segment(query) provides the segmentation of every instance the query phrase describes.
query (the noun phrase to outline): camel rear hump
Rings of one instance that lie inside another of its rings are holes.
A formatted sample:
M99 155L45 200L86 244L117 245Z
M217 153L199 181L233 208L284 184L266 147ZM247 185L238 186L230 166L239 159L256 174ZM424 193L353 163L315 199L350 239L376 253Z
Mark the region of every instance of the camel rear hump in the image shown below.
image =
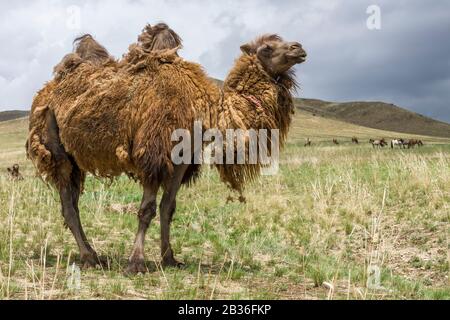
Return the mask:
M113 60L106 48L94 39L92 35L86 34L75 39L73 43L74 45L74 53L78 55L81 59L85 61L89 61L96 65L100 65L105 62L109 60Z

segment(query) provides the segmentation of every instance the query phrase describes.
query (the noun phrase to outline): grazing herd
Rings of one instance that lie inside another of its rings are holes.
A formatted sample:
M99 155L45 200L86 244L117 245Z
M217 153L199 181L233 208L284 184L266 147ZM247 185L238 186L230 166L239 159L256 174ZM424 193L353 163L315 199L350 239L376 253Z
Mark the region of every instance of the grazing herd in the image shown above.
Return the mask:
M395 139L391 141L391 148L393 149L396 147L405 149L406 148L411 149L409 148L413 148L416 146L421 147L424 145L422 141L420 140L413 139L409 140L399 139Z
M423 141L415 139L405 140L407 139L393 139L390 144L392 149L397 147L401 149L411 149L415 147L420 147L424 146ZM369 142L373 148L383 148L389 145L385 138L380 139L370 139ZM311 138L306 138L304 147L311 147L313 144ZM359 145L359 140L357 137L353 137L350 143ZM340 145L339 139L333 139L332 142L335 145Z

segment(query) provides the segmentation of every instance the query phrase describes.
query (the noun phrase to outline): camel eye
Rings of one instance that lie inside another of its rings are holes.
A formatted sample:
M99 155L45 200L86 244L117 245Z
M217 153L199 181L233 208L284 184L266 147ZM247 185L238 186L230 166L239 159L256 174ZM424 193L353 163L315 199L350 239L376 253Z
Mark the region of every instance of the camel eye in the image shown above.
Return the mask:
M267 45L266 45L260 49L261 54L263 54L265 56L270 56L272 54L273 50L273 48Z

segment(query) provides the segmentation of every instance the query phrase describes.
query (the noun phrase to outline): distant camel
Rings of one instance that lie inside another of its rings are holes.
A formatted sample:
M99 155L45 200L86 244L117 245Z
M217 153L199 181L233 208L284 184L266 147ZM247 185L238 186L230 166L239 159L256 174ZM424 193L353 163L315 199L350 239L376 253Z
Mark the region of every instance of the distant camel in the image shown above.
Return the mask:
M23 176L20 174L19 170L19 166L18 164L14 164L12 167L8 167L7 169L10 179L14 181L19 181L23 180Z
M377 148L375 147L381 148L385 148L383 147L387 146L387 143L384 138L380 140L376 140L370 139L369 143L370 142L372 144L373 148Z
M394 149L394 147L398 146L400 148L404 148L405 144L404 146L405 141L402 139L393 139L395 140L391 140L391 148Z
M359 140L355 137L352 138L352 143L357 144L359 144Z
M407 145L408 147L408 149L414 148L416 146L420 147L424 145L422 141L421 140L411 139L413 140L409 140Z
M333 139L333 143L336 145L339 145L339 143L337 139Z
M303 146L308 147L308 146L311 147L312 145L312 141L308 138L307 137L305 145Z

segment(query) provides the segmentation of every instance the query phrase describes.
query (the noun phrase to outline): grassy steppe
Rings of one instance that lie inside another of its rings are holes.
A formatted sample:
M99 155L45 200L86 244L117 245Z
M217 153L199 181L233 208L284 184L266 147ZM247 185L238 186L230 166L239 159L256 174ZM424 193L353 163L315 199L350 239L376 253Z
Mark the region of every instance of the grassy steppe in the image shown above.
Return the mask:
M16 162L23 166L24 182L11 182L4 174L0 175L0 299L219 299L328 299L450 299L449 265L450 175L450 139L420 137L427 145L421 149L407 150L375 150L366 142L370 138L406 136L402 134L371 129L301 113L297 113L286 150L282 154L281 170L277 176L263 177L247 188L247 204L225 202L230 192L220 183L215 171L205 168L203 177L193 188L180 190L178 208L172 228L172 243L177 256L186 263L186 268L160 270L159 265L159 218L155 219L148 232L146 246L149 274L126 278L123 274L137 227L137 219L124 204L131 204L131 209L140 199L141 190L137 184L123 177L113 181L102 181L89 177L80 206L85 231L99 254L108 258L110 270L82 270L79 283L70 281L77 278L73 263L78 263L77 248L70 232L64 228L56 193L35 177L31 163L25 159L24 147L27 120L19 120L0 123L0 167L4 173L6 167ZM363 143L356 147L348 142L353 135L359 137ZM375 278L379 269L381 282L368 286L368 280ZM313 148L303 148L305 137L312 138ZM329 140L337 137L343 144L334 147Z

